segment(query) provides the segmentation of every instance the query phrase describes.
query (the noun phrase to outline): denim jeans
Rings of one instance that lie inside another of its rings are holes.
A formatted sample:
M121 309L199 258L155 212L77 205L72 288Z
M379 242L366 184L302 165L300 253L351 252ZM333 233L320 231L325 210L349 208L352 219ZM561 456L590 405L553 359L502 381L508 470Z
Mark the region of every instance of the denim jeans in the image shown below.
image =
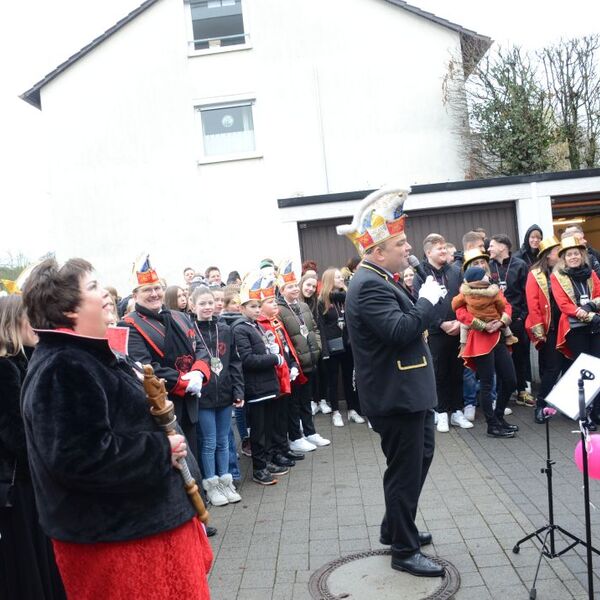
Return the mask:
M217 476L222 476L229 473L229 432L231 428L231 405L216 409L206 409L200 408L198 412L197 432L200 464L204 480Z
M233 479L241 479L241 474L239 469L239 465L237 455L237 446L233 429L232 423L230 423L229 433L228 437L229 443L229 473L232 475Z
M246 404L242 408L234 408L234 413L237 430L241 440L243 441L244 439L249 437L248 430L246 414Z

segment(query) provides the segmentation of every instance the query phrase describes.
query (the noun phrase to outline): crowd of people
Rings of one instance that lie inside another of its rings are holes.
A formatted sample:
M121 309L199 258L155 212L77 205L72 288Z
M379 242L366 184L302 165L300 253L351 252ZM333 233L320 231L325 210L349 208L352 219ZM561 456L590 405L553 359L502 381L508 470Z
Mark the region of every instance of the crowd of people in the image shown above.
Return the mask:
M109 584L131 593L150 577L155 590L175 580L177 592L191 598L207 598L206 576L213 556L206 538L217 531L199 522L180 479L181 459L187 458L190 473L199 483L204 499L215 507L240 502L241 455L249 457L252 482L271 487L309 453L332 443L317 432L314 416L321 411L336 428L351 423L375 428L384 440L389 423L374 410L363 412L352 342L370 325L349 321L346 305L347 288L359 268L374 269L354 256L344 267L329 267L320 274L314 261L305 261L299 273L288 259L279 264L266 258L244 277L234 270L223 282L220 269L213 265L201 273L189 266L183 270L181 284L166 285L145 255L134 266L130 293L121 298L115 289L101 287L89 262L73 258L61 267L51 258L34 267L20 293L0 298L0 555L0 589L13 598L92 598ZM513 438L519 428L506 420L513 394L517 404L533 408L533 420L543 424L545 399L560 376L582 351L600 358L600 258L577 225L565 229L560 240L533 225L517 252L508 236L475 230L464 233L461 252L437 232L424 238L421 258L412 255L406 268L391 275L412 302L424 297L433 305L426 326L428 352L408 367L397 361L399 372L433 366L436 431L473 428L479 404L490 438ZM148 408L140 373L142 365L151 365L174 406L179 434L167 436L157 428ZM541 382L535 399L531 393L530 341L538 351ZM592 431L600 421L600 403L593 404L589 418ZM381 398L385 398L385 382L372 381L370 387L382 385ZM142 567L151 555L152 574ZM172 563L180 549L187 559ZM368 313L377 317L376 298ZM428 288L435 280L440 298Z

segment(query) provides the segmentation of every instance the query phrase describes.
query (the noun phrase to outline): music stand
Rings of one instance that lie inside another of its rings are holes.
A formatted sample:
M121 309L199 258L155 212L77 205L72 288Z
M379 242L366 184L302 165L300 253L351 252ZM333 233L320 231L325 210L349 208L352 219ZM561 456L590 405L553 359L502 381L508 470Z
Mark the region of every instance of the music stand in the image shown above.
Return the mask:
M591 541L591 529L587 451L585 447L585 440L588 434L587 423L587 407L594 399L600 390L600 376L596 379L594 371L600 375L600 359L582 353L556 385L545 400L568 417L579 422L582 442L586 540L581 539L554 523L552 480L552 466L556 463L551 459L550 444L549 417L546 418L546 467L541 469L547 478L548 507L549 517L546 525L529 534L517 542L513 548L513 553L519 553L521 544L535 537L541 542L540 554L529 596L530 600L535 600L537 593L535 587L543 556L552 559L563 555L577 545L585 546L587 553L588 598L594 600L592 552L600 555L600 551L593 547ZM555 543L555 535L556 531L573 541L557 553ZM573 393L576 384L578 393ZM548 537L551 542L548 547Z

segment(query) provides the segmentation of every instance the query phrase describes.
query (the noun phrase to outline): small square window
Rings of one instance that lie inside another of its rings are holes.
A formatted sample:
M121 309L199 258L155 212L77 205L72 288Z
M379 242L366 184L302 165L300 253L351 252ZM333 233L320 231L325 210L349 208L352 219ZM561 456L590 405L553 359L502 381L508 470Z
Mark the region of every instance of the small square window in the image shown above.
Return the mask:
M197 50L215 47L236 45L245 43L245 36L241 0L192 0L190 4L191 10L194 41L194 48Z
M255 151L254 129L251 102L226 105L199 107L202 125L204 156L212 156L241 154Z

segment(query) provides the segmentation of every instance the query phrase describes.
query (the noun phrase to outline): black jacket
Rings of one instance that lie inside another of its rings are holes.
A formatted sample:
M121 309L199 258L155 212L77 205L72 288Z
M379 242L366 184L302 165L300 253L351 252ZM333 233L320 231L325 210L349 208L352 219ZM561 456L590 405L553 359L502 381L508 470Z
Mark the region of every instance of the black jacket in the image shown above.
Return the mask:
M346 326L345 317L345 309L346 291L335 291L330 296L331 305L326 313L324 310L324 303L319 300L317 306L318 321L317 322L319 328L322 346L322 356L326 359L329 355L327 341L342 337L345 346L349 346L349 338Z
M279 383L275 368L278 363L278 355L269 353L263 338L264 330L256 323L246 319L235 322L233 332L236 348L242 363L246 402L250 403L272 399L279 395Z
M241 361L235 347L232 330L225 322L211 321L195 321L199 338L196 353L196 357L210 365L211 356L220 358L222 365L222 370L218 376L213 370L209 383L203 387L201 396L198 402L199 408L210 409L222 408L231 404L237 399L244 399L244 387Z
M319 332L311 311L306 303L299 301L295 304L289 305L283 298L279 298L278 302L279 310L279 319L283 324L294 346L297 355L300 362L303 373L308 374L312 372L316 367L321 353L321 342ZM304 323L308 329L308 334L305 338L301 332L301 323Z
M444 264L441 269L437 269L426 260L420 265L425 278L432 275L438 283L446 288L447 294L435 307L433 322L428 329L430 335L446 334L440 328L441 323L445 321L451 321L456 319L455 313L452 309L452 300L459 292L462 281L462 275L460 267L456 263L448 264ZM413 286L416 296L423 282L422 279L415 277Z
M127 315L119 325L129 327L128 354L133 360L142 364L151 364L157 377L165 379L166 387L170 399L174 402L179 421L185 423L185 416L190 424L196 424L198 417L198 400L197 396L185 393L188 383L181 377L190 370L200 370L204 375L204 382L209 381L211 374L207 363L196 358L197 341L191 320L186 314L178 311L170 311L174 318L176 326L180 327L187 340L187 345L177 364L169 364L165 357L165 346L167 342L165 335L165 328L160 321L134 311Z
M523 242L520 248L512 255L524 261L529 269L537 260L538 250L534 250L529 244L529 237L533 231L539 231L543 239L543 234L542 230L538 225L534 224L528 228L525 234Z
M25 377L27 361L24 355L19 355L14 357L6 357L0 358L0 482L11 482L14 474L16 479L29 480L29 473L24 426L20 409L20 398L22 382Z
M514 255L504 260L501 265L497 260L490 260L491 278L493 282L501 286L501 282L506 282L506 288L503 292L507 300L511 305L512 309L512 320L520 319L525 320L527 313L527 305L525 289L529 269L526 263Z
M415 301L403 287L396 283L381 269L369 263L363 263L351 280L346 299L346 319L354 357L357 386L362 408L367 416L384 416L398 413L423 411L434 408L437 404L435 377L432 358L423 334L435 318L434 307L428 300L422 298Z
M157 428L150 414L143 386L126 363L118 360L104 340L56 332L39 332L40 341L32 356L23 388L23 413L30 465L41 525L46 534L58 540L83 543L137 539L175 528L190 520L195 513L183 486L180 474L171 464L170 446L166 435ZM194 477L198 480L199 472L196 463L188 452L188 463Z

